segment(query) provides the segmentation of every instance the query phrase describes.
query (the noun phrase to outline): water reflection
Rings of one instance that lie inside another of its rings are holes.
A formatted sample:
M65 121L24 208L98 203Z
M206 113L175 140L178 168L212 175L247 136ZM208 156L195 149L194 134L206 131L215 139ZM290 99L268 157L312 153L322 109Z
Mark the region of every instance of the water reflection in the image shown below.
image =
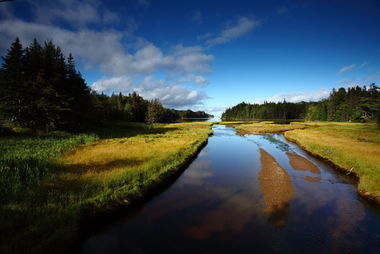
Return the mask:
M210 160L205 159L203 160L199 160L193 163L193 170L186 172L186 177L183 182L182 180L180 183L181 185L185 185L189 184L194 185L202 185L207 183L207 179L212 177L214 173L210 170L206 170L211 168L211 165L212 161Z
M238 136L232 127L214 125L214 134L198 157L170 188L149 202L137 212L128 214L113 225L93 233L82 246L81 253L154 253L160 252L173 253L353 253L380 253L380 213L374 211L373 207L365 204L358 198L356 189L352 182L343 178L323 162L310 156L297 146L286 141L282 135L247 135L243 137Z
M212 207L199 222L191 226L186 230L186 234L195 239L200 240L205 240L217 233L228 232L228 233L235 232L243 232L245 225L251 221L253 215L252 211L256 210L257 205L250 196L250 192L244 191L235 191L232 189L218 188L220 189L213 189L213 193L217 198L218 202L212 203L210 207Z
M276 148L277 148L282 151L285 152L289 151L291 149L289 144L283 141L278 138L279 135L277 134L269 134L267 135L263 135L263 138L268 141L272 144L276 146Z
M260 158L262 169L259 173L259 180L262 191L264 195L264 200L265 206L264 213L268 216L268 220L272 225L277 226L281 226L285 225L289 214L290 207L289 203L294 195L294 188L289 175L278 163L270 154L263 149L260 149Z

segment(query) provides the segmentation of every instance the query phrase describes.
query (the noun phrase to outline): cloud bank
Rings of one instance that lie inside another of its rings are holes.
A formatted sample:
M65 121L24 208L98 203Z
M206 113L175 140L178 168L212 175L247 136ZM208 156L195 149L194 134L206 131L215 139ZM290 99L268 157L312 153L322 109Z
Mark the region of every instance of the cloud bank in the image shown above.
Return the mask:
M145 98L149 99L160 98L160 101L165 105L169 107L183 108L187 107L200 106L203 100L209 98L203 91L191 90L183 86L172 84L164 80L160 80L156 79L152 76L146 76L142 81L138 82L125 75L124 76L114 77L109 79L105 79L94 82L92 86L95 91L109 93L120 93L118 92L127 93L136 92Z

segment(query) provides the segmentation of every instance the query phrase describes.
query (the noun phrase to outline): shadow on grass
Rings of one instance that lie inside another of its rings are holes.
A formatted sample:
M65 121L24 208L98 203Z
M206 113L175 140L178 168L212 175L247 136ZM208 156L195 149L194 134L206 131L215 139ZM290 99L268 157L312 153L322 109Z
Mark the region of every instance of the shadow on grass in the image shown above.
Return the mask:
M131 137L139 135L156 134L163 134L167 132L176 130L179 128L171 127L161 127L150 124L143 123L129 122L109 122L109 123L91 127L85 130L68 132L66 131L52 131L48 133L40 133L38 134L32 131L22 132L15 132L9 129L0 126L0 137L7 138L18 138L22 139L29 138L37 138L41 139L48 138L64 139L71 135L76 134L87 134L92 135L94 134L103 139L112 138L116 138Z
M99 138L105 139L110 138L116 138L131 137L139 135L158 134L163 134L167 132L176 130L179 128L169 127L155 127L157 126L141 123L110 123L100 127L89 130L88 133L93 133L99 136Z
M103 163L99 163L79 164L75 164L68 166L66 172L68 172L76 174L84 174L93 172L94 173L100 173L100 172L112 170L117 168L121 168L129 166L137 166L142 164L143 162L142 160L128 159L117 159L109 162Z

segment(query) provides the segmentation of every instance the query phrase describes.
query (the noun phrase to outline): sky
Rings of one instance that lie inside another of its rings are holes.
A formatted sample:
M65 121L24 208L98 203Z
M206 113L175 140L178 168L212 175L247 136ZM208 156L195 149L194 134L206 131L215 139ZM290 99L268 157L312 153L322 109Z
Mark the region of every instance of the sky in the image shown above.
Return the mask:
M8 2L0 2L0 55L4 56L17 36L26 47L35 37L41 43L50 40L61 47L65 55L73 54L78 67L89 86L95 91L109 94L121 92L125 94L135 91L147 99L157 98L168 108L202 110L218 116L226 109L241 102L260 103L267 101L316 101L327 97L333 88L369 85L380 81L380 0L276 0L259 1L169 0L54 0L16 0Z

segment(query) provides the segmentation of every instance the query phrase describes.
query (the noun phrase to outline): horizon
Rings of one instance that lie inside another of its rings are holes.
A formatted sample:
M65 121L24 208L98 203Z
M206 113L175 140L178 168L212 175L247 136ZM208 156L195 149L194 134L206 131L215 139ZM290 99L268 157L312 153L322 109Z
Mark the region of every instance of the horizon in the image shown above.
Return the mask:
M269 1L265 2L225 1L216 6L212 1L188 1L184 2L139 0L106 2L94 0L82 1L16 1L0 3L0 37L2 41L0 53L3 57L11 42L18 36L25 47L35 38L41 43L50 39L62 48L66 56L72 53L83 76L90 87L96 91L108 94L136 92L148 99L158 98L167 108L201 110L218 117L224 110L242 102L257 103L268 101L316 101L327 97L333 88L369 85L380 81L380 50L378 46L380 21L376 18L380 8L380 2L374 0L362 1Z

